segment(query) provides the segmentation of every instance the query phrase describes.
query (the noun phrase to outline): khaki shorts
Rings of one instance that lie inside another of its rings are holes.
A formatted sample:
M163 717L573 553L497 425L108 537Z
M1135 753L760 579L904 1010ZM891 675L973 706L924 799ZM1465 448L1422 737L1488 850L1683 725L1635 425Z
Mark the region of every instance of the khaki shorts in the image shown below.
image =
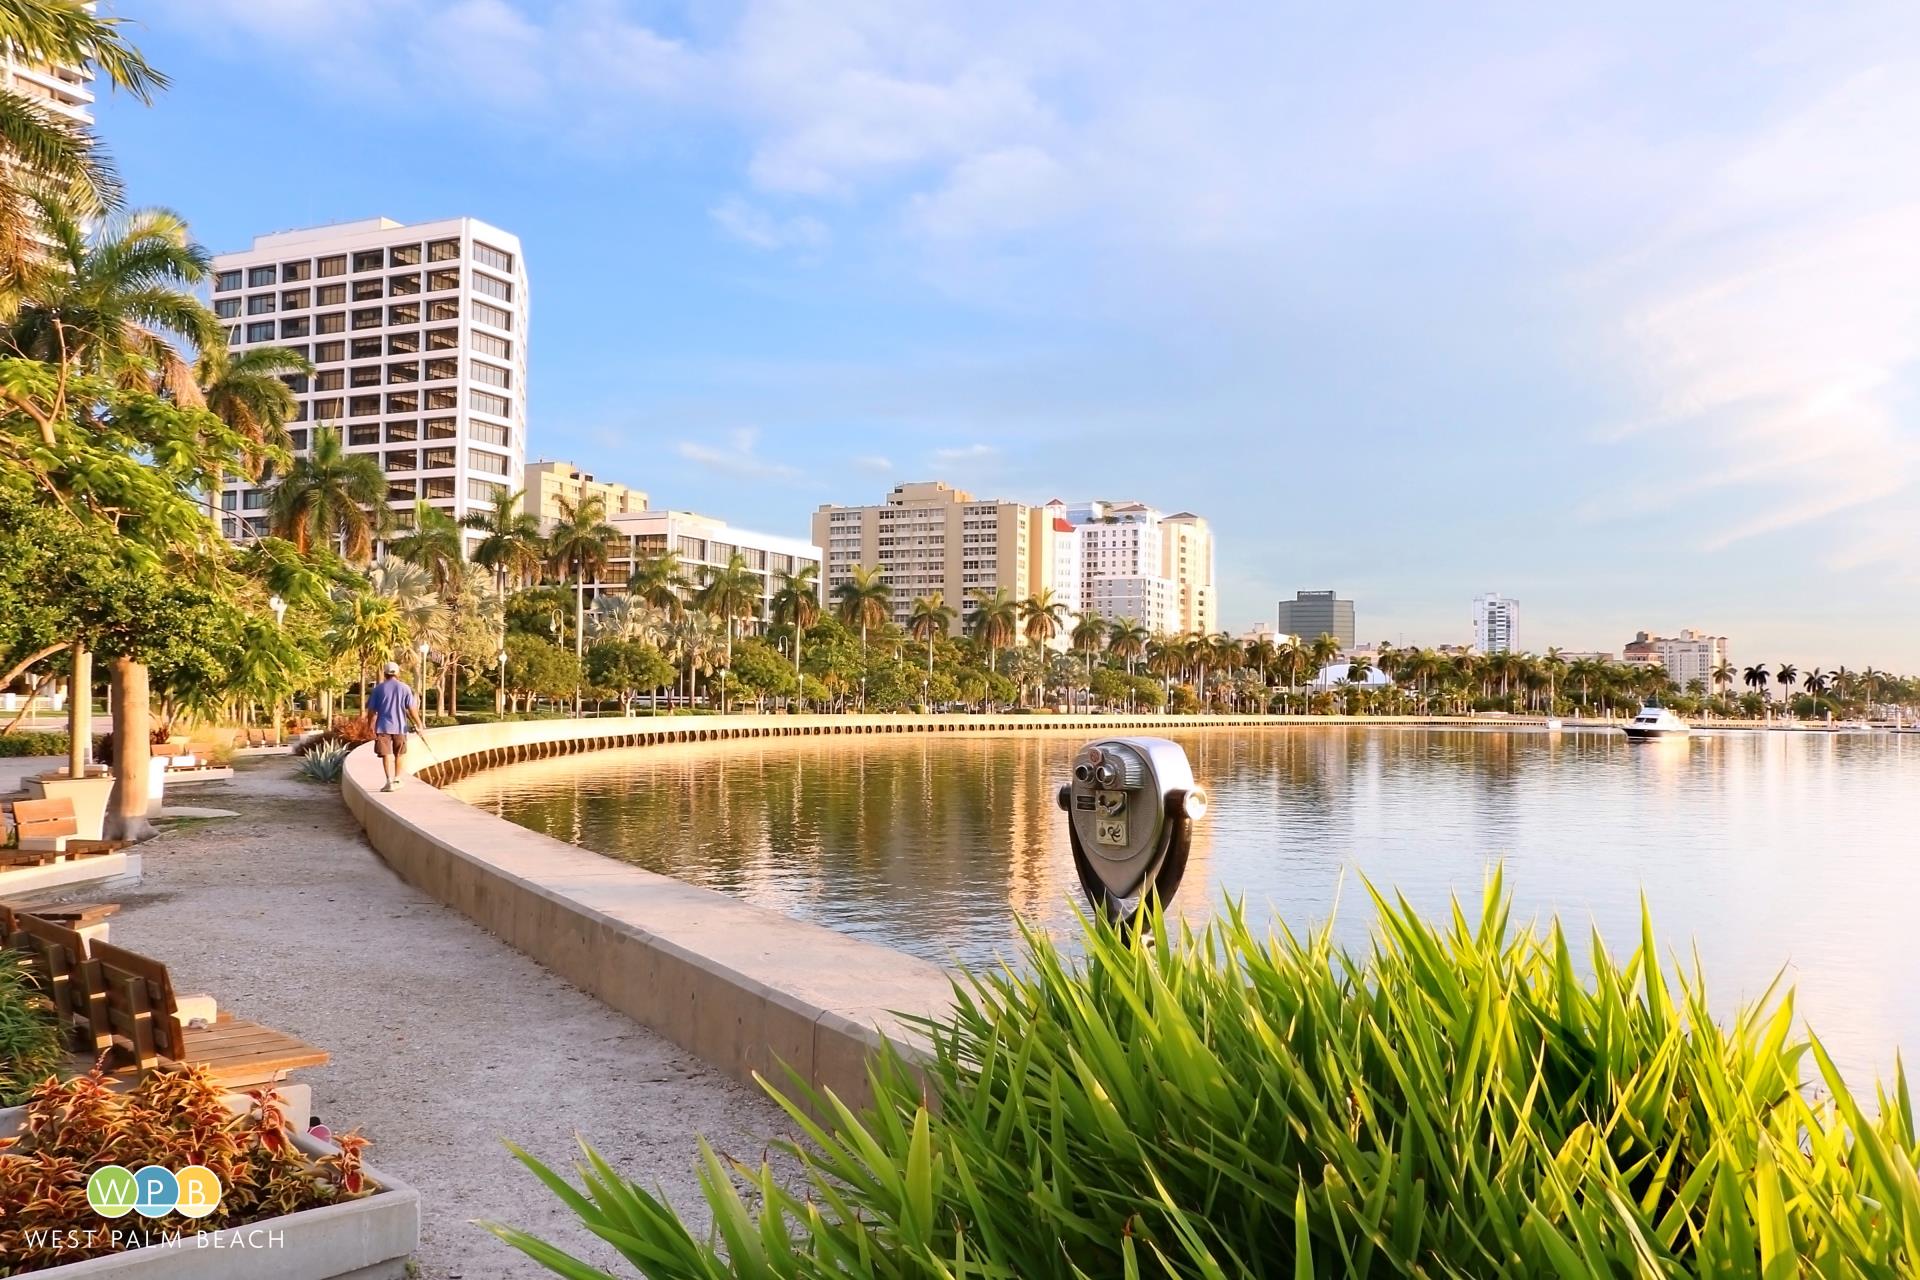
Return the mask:
M375 733L376 753L383 758L390 756L397 757L404 755L407 747L408 734L404 731L396 733Z

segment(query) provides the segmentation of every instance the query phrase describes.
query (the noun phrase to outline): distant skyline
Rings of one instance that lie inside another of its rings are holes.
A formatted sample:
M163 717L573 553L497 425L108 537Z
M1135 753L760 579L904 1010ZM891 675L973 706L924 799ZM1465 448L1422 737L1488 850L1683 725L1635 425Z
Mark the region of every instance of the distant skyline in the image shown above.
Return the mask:
M1303 588L1334 587L1357 603L1362 638L1464 643L1474 597L1492 583L1524 603L1523 645L1615 650L1638 629L1727 634L1735 660L1920 670L1920 400L1920 6L1628 5L1590 14L1490 6L1378 14L1268 5L1181 6L742 0L720 5L549 0L106 0L174 86L150 109L103 96L98 124L136 203L176 207L215 252L277 229L359 218L477 216L521 236L532 284L529 457L564 458L670 505L797 537L820 502L869 503L902 480L939 479L997 499L1123 497L1206 516L1218 534L1222 624L1237 634Z

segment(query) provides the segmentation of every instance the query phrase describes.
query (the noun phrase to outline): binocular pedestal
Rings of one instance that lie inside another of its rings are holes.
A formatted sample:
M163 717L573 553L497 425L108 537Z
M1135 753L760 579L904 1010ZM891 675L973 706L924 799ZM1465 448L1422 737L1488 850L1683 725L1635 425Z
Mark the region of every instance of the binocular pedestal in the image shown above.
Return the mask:
M1182 880L1188 862L1193 821L1192 809L1204 807L1203 792L1195 797L1200 803L1190 805L1188 791L1169 791L1164 798L1164 818L1157 843L1143 864L1123 870L1110 859L1088 853L1077 822L1069 821L1070 841L1076 872L1088 900L1097 913L1123 931L1130 929L1139 905L1150 892L1162 908L1170 904ZM1059 794L1059 804L1071 814L1072 788L1063 786Z

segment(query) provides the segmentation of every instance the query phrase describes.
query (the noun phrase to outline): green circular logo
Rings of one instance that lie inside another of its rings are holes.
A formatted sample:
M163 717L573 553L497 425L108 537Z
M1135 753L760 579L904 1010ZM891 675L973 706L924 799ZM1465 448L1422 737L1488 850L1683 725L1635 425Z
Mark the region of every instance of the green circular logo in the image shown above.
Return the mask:
M96 1213L108 1218L119 1218L130 1212L136 1205L138 1195L135 1176L122 1166L110 1164L97 1169L89 1177L86 1190L89 1205Z

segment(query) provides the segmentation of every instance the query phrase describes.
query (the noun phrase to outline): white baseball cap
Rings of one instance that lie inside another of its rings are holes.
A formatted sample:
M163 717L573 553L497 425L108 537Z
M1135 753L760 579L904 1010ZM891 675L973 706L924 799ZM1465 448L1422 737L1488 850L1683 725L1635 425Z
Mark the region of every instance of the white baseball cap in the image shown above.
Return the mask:
M400 669L398 663L394 661L388 661L383 668L384 675L397 675Z

